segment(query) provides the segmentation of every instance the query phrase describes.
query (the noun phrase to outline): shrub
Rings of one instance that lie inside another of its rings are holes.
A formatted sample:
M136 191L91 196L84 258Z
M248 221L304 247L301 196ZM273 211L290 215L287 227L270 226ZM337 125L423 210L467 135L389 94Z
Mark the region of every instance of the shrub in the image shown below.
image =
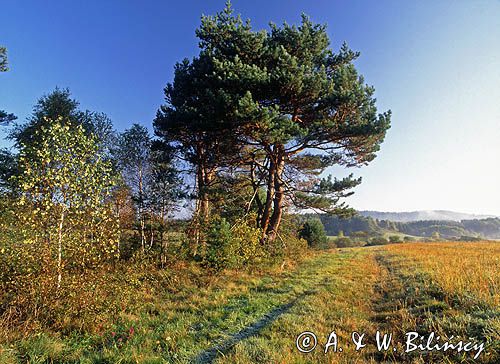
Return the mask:
M279 232L275 240L271 242L268 241L262 248L265 252L266 258L266 262L271 265L278 264L284 264L286 260L295 262L299 261L304 257L308 247L307 241L299 236L298 226L301 226L301 217L296 215L284 215L281 223Z
M340 237L335 240L335 242L336 246L340 248L351 247L358 247L362 245L354 240L353 240L348 237Z
M390 236L389 237L389 242L392 243L401 243L402 241L402 240L401 236L396 235L392 235Z
M382 237L373 237L369 242L367 245L369 246L380 245L385 245L389 243L389 242L386 238Z
M306 221L299 232L299 237L305 239L310 247L317 248L328 248L328 239L325 232L324 226L320 219L314 218Z
M282 264L286 260L299 261L308 247L307 241L299 237L297 230L298 220L296 216L284 216L279 232L274 240L262 243L262 230L255 227L256 214L249 215L236 219L232 225L224 217L214 216L208 226L204 229L203 236L206 242L205 246L197 249L195 253L190 256L201 262L204 267L217 271L230 268L256 267L266 265ZM192 251L194 245L189 238L181 245L185 251ZM187 236L191 235L188 230Z
M237 240L233 239L230 225L226 219L215 217L209 225L209 229L207 234L206 253L203 260L204 265L209 268L218 271L227 268L231 268L235 266L237 262L237 257L238 249Z
M236 263L237 266L244 266L252 264L252 265L260 263L265 256L265 252L260 243L260 239L262 234L260 229L251 226L251 222L255 221L256 215L252 215L247 218L237 220L232 230L233 243L237 248L238 261Z
M461 236L458 240L458 241L469 242L475 242L485 240L480 238L471 236Z
M284 256L296 262L301 260L304 256L305 251L307 251L308 245L307 241L301 238L296 234L290 235L284 237L285 246L284 247Z

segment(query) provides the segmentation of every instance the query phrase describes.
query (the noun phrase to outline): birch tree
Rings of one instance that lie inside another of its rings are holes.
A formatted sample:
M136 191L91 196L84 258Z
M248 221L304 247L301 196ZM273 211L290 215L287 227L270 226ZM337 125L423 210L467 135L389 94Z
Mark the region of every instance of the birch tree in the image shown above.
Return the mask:
M116 255L117 247L118 227L110 202L110 197L115 181L110 164L99 154L96 138L87 135L82 125L72 125L70 121L46 120L46 124L35 130L36 143L27 145L21 144L18 164L20 171L15 180L20 196L19 203L23 212L22 217L27 238L26 243L35 245L35 249L47 266L54 268L57 287L61 286L65 272L76 271L94 267L104 260L109 259Z

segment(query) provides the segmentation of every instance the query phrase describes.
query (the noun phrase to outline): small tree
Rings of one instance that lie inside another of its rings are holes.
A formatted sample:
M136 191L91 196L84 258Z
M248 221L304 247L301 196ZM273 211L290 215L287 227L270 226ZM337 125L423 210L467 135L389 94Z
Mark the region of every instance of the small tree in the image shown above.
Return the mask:
M299 237L305 239L310 247L324 247L327 245L328 239L325 232L324 227L320 219L315 218L309 220L305 222L302 228L299 233Z
M369 246L380 245L385 245L389 243L389 240L382 236L377 236L379 237L374 237L371 239L367 245Z
M146 204L147 200L146 189L150 173L150 163L151 145L152 141L148 131L143 125L136 124L119 135L118 139L117 148L112 151L124 179L131 191L133 199L137 207L137 212L139 223L139 230L141 242L141 248L144 253L146 246Z
M8 71L7 55L7 51L5 47L0 47L0 72L4 72ZM4 111L5 110L0 110L0 123L7 123L16 119L16 117L14 114L10 114Z
M204 254L204 265L217 271L227 268L230 268L235 266L237 259L237 254L238 248L233 238L230 224L224 219L214 218L211 223L207 235L207 239L206 254Z
M150 157L149 163L150 165L148 182L146 190L147 194L147 206L149 213L151 233L150 240L150 248L153 248L155 230L159 238L157 246L160 248L160 257L162 265L166 263L166 244L164 240L168 220L173 211L177 211L177 202L185 196L179 174L173 163L173 158L168 148L162 145L163 143L157 141L153 146Z
M94 137L86 135L84 128L80 125L74 126L69 121L55 120L47 120L45 125L35 130L35 137L39 143L28 145L21 145L19 161L20 174L15 179L20 195L19 203L23 212L22 216L26 224L27 242L35 244L35 250L46 263L48 267L56 266L57 276L57 288L61 286L63 272L67 269L79 269L92 267L104 259L112 257L116 253L118 228L109 202L109 198L114 182L110 164L99 155L97 143Z
M431 238L435 240L439 240L441 239L441 235L440 235L439 231L434 231L431 236Z
M38 142L36 130L40 129L42 126L49 127L48 123L58 122L73 128L82 125L85 131L86 135L96 137L95 141L99 148L99 152L107 152L114 140L114 132L111 120L103 113L93 112L88 110L82 111L79 107L79 102L73 98L69 89L57 89L39 98L33 108L32 113L25 123L17 124L13 130L9 133L9 138L13 140L17 146L25 145L29 146Z

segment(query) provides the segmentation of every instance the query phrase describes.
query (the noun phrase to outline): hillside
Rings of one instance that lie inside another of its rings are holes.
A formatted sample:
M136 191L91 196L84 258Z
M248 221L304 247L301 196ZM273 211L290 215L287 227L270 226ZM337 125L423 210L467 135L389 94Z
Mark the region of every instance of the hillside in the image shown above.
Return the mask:
M380 220L369 217L358 215L348 219L342 219L335 216L330 216L323 214L319 216L324 225L327 235L334 236L339 235L340 232L348 236L354 233L364 232L371 236L385 235L393 233L397 235L402 234L425 238L436 237L447 239L475 238L490 239L500 239L500 218L473 219L457 221L445 220L435 220L413 221L405 222L386 220Z

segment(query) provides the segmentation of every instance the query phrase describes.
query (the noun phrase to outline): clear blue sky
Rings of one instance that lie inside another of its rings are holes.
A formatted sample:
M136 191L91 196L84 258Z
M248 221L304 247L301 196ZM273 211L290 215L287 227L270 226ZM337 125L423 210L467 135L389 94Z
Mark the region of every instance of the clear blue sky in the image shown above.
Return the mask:
M266 28L269 21L297 23L303 11L315 21L327 24L335 50L345 40L354 49L362 53L357 65L369 83L375 86L380 110L393 109L393 125L378 157L370 166L353 170L365 180L349 201L355 208L394 211L425 209L449 209L467 212L500 214L500 0L430 1L335 1L331 0L251 1L233 0L233 7L246 18L250 18L256 28ZM135 121L150 126L157 108L163 101L162 89L171 78L175 62L198 53L194 32L202 13L211 14L223 8L225 1L137 1L3 1L0 14L0 44L8 48L11 71L0 75L0 108L13 112L23 120L29 113L36 99L57 87L68 87L84 108L107 113L120 131ZM332 170L341 177L346 171Z

